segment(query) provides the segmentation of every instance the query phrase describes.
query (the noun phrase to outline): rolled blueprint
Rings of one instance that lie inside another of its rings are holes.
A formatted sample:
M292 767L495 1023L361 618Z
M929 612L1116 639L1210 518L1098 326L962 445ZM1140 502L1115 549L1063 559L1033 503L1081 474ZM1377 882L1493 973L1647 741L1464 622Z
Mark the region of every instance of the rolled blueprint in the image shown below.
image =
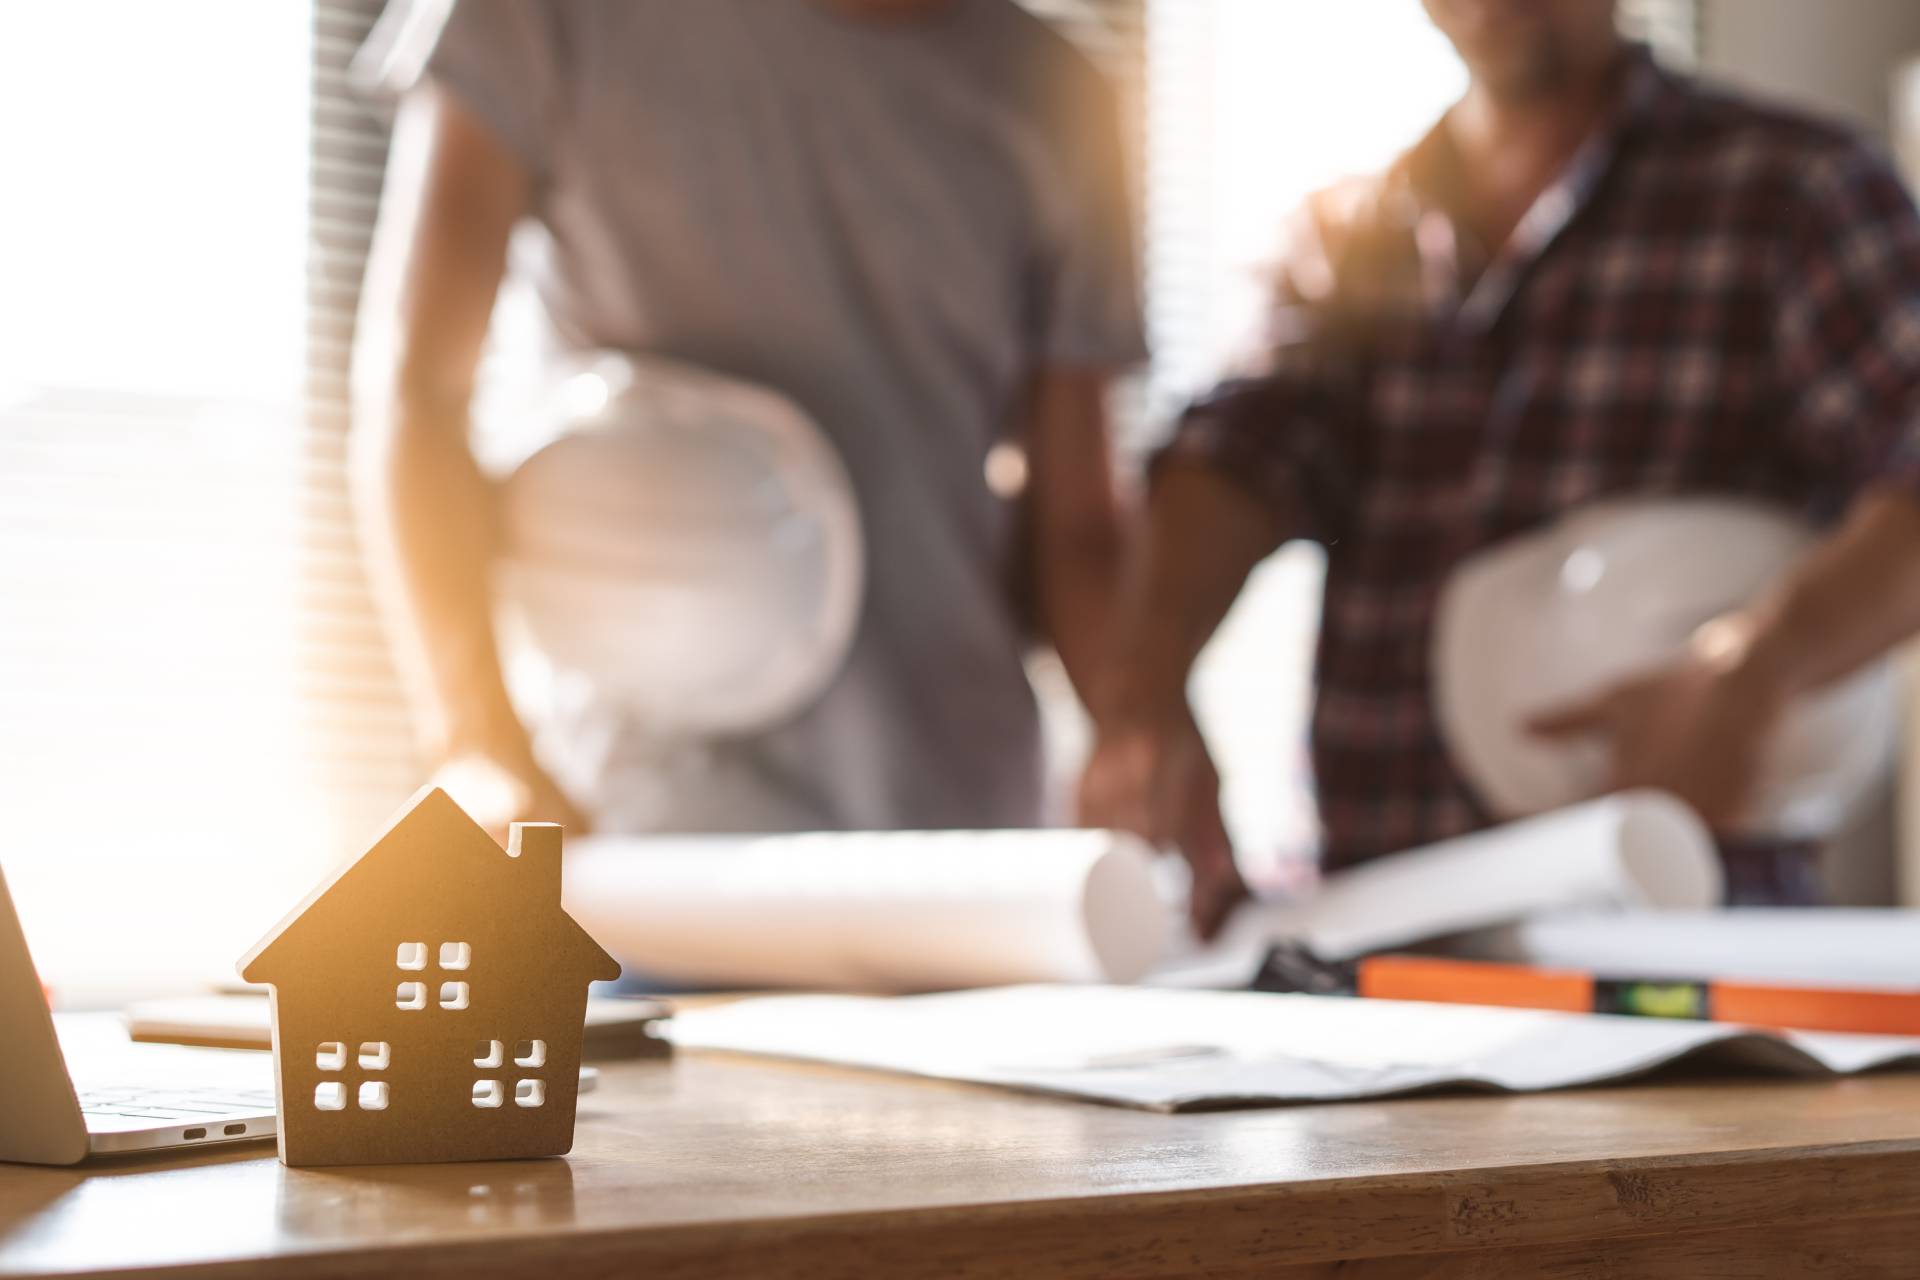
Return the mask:
M1329 876L1319 891L1304 903L1260 912L1234 924L1233 935L1254 929L1269 939L1302 941L1324 959L1344 959L1391 947L1575 908L1705 909L1719 904L1723 885L1712 836L1685 803L1663 792L1644 790L1621 793L1381 859Z
M1158 892L1149 851L1135 839L1105 831L1044 831L845 833L750 837L587 837L573 843L565 878L565 908L632 972L662 981L705 987L790 987L887 993L1035 982L1133 982L1159 959L1172 928L1173 909Z
M1456 952L1470 957L1615 975L1684 981L1709 979L1848 988L1920 989L1920 910L1887 908L1743 908L1724 911L1573 912L1542 915L1460 939Z

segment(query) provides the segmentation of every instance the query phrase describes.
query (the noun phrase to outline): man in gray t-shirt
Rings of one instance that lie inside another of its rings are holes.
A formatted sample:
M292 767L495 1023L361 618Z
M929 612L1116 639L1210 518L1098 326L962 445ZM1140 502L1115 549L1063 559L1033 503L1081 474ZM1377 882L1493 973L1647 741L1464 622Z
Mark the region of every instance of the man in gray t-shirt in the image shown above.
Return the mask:
M360 433L379 580L417 641L440 717L440 756L484 760L521 785L516 812L581 821L565 798L592 796L586 821L606 828L699 830L1033 825L1042 817L1037 711L1021 663L1028 636L1011 582L1031 583L1032 624L1057 646L1083 693L1099 658L1123 540L1102 400L1108 377L1142 357L1128 196L1111 93L1089 64L1045 23L1005 0L459 0L442 19L422 5L390 45L387 82L404 93L362 326ZM867 596L853 649L839 678L811 708L766 731L666 758L636 724L595 745L594 779L537 755L506 697L491 630L485 552L488 493L468 446L467 402L512 229L535 232L534 253L516 254L560 347L663 355L780 391L810 412L851 473L868 547ZM1025 444L1029 476L1022 515L983 478L988 449L1008 438Z

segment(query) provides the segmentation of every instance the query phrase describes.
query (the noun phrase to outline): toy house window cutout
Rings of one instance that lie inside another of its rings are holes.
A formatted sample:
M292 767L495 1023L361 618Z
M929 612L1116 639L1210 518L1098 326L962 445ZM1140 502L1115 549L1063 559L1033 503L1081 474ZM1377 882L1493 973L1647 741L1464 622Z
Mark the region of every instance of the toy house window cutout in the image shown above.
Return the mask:
M410 971L425 970L427 957L426 944L419 942L402 942L397 949L396 962L398 969Z
M473 1062L476 1067L495 1070L504 1064L504 1045L499 1039L477 1042Z
M547 1048L545 1040L517 1041L514 1048L514 1064L519 1067L536 1068L544 1067L547 1055Z
M390 1066L392 1054L391 1045L387 1042L364 1042L359 1045L357 1057L358 1066L363 1070L375 1071L384 1070Z
M317 1086L315 1091L314 1105L317 1110L326 1111L335 1111L344 1110L346 1105L346 1096L345 1085L338 1081L328 1081Z
M341 1042L322 1042L316 1049L316 1068L324 1072L332 1072L344 1069L346 1062L346 1045Z
M426 1008L426 984L416 981L399 983L396 993L396 1007L405 1010L420 1010Z
M473 1083L472 1090L472 1103L476 1108L498 1108L503 1105L504 1091L499 1080L480 1080Z
M390 1097L388 1084L383 1081L365 1081L359 1085L357 1102L360 1109L371 1111L387 1109Z
M439 1004L442 1009L460 1010L468 1008L470 1003L470 990L468 982L442 982L439 991Z
M543 1106L545 1099L545 1083L537 1079L522 1079L516 1082L514 1099L517 1106L527 1108Z
M439 967L444 970L461 971L470 968L472 951L470 944L463 942L442 942L439 948Z

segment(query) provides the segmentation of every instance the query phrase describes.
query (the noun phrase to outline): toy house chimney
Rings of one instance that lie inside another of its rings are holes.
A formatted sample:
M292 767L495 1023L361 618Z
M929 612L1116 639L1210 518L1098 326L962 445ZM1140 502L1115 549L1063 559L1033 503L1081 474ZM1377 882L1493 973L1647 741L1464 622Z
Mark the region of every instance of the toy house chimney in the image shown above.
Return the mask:
M520 870L526 884L536 900L557 905L560 901L561 877L562 825L554 823L527 822L510 824L507 855L524 863Z

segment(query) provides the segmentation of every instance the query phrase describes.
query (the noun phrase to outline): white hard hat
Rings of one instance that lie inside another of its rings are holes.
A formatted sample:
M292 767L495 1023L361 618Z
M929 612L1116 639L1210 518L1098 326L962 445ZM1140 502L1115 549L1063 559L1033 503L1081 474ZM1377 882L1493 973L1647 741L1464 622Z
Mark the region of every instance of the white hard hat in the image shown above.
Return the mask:
M1471 557L1455 569L1438 602L1431 667L1439 731L1462 773L1501 819L1538 813L1592 797L1605 790L1608 759L1604 742L1548 742L1527 731L1530 716L1575 701L1679 656L1701 625L1747 604L1817 540L1811 525L1770 507L1728 498L1611 500L1582 508L1546 529L1509 540ZM1895 677L1890 662L1881 662L1794 705L1764 754L1753 808L1743 825L1750 834L1819 838L1835 834L1892 766L1898 729Z
M553 678L625 712L657 736L704 736L762 730L804 709L833 681L851 645L860 612L864 562L860 521L851 482L831 443L799 407L772 391L665 360L604 354L584 358L560 388L548 441L505 478L502 504L505 550L500 592L515 634L550 667Z

